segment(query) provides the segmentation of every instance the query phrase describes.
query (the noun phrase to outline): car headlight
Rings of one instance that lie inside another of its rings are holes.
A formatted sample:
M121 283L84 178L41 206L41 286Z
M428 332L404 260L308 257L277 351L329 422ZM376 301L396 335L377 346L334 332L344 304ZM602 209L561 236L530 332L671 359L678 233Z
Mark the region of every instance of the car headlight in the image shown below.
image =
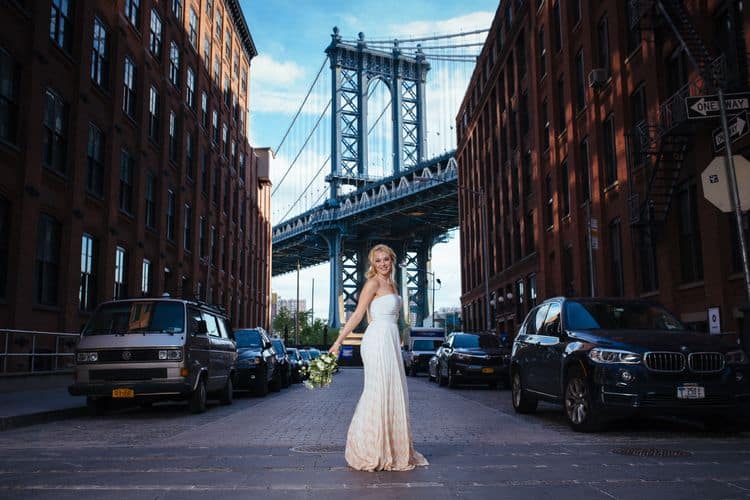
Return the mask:
M238 365L243 366L252 366L260 364L261 361L260 358L246 358L238 361Z
M589 358L595 362L609 364L639 364L642 359L641 355L633 352L619 350L600 348L594 348L589 353Z
M748 357L743 350L736 350L725 353L726 365L747 365L749 362Z
M98 352L78 352L76 356L76 361L80 363L92 363L98 361Z
M158 359L161 360L177 361L182 360L182 351L175 349L168 350L158 350Z
M459 353L455 354L455 359L462 361L470 361L471 359L472 358L468 355L464 354L457 354Z

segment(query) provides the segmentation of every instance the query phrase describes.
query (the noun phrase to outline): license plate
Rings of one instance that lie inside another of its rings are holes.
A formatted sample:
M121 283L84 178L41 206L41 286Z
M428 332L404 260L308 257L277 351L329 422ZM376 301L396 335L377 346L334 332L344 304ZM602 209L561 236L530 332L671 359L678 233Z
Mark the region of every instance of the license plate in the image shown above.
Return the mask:
M487 374L491 374L495 372L494 368L490 367L484 367L486 368L482 368L482 373Z
M677 399L705 399L705 391L704 387L695 385L688 385L684 386L677 386Z
M112 397L115 398L133 398L134 396L134 390L129 388L119 388L117 389L113 389L112 392Z

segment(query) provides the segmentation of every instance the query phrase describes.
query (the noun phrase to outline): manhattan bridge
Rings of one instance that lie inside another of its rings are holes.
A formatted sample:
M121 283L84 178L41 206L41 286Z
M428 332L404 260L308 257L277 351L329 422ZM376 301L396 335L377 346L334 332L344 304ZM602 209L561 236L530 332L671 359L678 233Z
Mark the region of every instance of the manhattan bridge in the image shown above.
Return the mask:
M355 295L364 280L369 247L384 242L396 250L407 317L421 325L432 309L428 292L432 246L451 237L449 232L458 226L457 165L455 161L455 118L488 29L418 38L367 39L360 32L357 39L346 39L334 28L323 62L275 152L272 199L273 215L273 276L328 262L330 266L329 326L337 328L356 304Z

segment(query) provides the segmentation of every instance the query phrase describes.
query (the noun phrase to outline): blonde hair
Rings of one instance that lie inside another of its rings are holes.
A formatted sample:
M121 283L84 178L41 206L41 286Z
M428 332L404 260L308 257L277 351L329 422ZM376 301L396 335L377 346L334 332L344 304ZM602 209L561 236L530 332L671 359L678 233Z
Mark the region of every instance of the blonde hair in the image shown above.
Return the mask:
M375 256L375 253L380 252L386 253L390 256L392 264L391 275L392 281L396 281L395 280L396 255L393 249L388 246L384 244L378 244L371 248L368 254L369 267L365 275L366 278L369 279L373 277L377 274L375 270L373 265Z

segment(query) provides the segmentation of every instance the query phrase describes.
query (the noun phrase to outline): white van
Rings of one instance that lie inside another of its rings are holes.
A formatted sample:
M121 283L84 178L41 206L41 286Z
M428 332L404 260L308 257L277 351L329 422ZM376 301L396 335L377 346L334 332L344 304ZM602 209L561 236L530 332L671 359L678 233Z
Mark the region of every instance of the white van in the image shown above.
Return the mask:
M419 371L427 372L430 358L434 355L437 349L444 343L446 337L444 328L426 327L407 327L404 333L404 342L402 354L406 373L410 376L416 376Z

